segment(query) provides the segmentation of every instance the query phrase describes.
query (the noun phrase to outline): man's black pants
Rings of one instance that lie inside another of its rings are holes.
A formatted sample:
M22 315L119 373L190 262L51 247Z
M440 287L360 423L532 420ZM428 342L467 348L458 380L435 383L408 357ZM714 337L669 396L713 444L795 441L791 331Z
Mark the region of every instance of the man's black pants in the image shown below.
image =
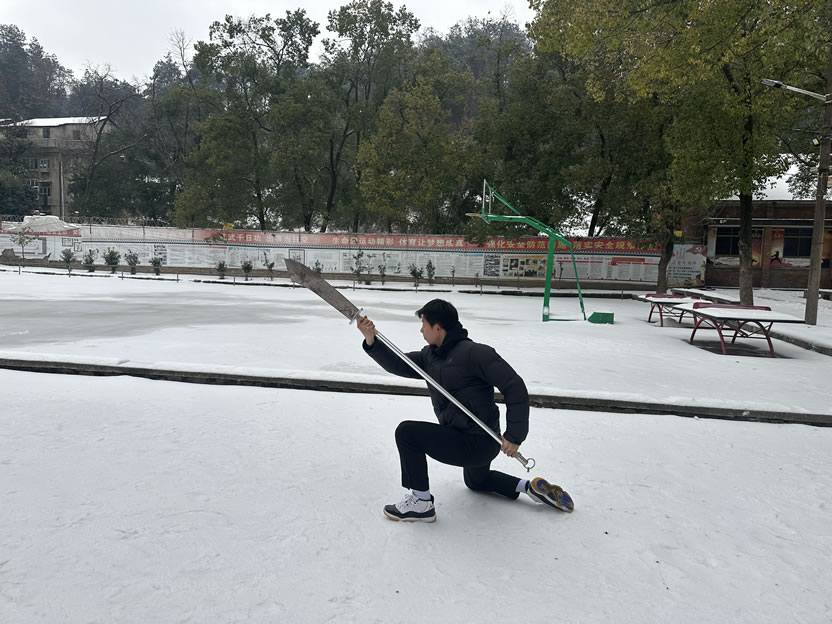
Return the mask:
M515 500L518 496L516 488L521 479L490 469L490 464L500 451L500 446L491 436L461 432L448 426L420 421L403 421L396 430L396 441L400 456L403 488L424 491L429 490L429 482L426 455L444 464L463 467L464 482L471 490L494 492Z

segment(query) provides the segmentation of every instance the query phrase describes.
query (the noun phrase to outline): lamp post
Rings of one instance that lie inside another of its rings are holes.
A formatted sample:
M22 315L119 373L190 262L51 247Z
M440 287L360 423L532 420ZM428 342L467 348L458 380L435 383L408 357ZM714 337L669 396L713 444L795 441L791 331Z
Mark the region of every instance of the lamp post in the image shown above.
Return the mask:
M814 98L824 102L823 126L820 142L820 150L812 236L809 277L806 293L805 320L806 324L817 325L817 318L824 232L825 208L825 197L828 181L830 157L830 148L832 144L832 92L824 95L790 86L776 80L762 79L763 84L777 88L781 88ZM828 75L832 85L832 56L830 58Z

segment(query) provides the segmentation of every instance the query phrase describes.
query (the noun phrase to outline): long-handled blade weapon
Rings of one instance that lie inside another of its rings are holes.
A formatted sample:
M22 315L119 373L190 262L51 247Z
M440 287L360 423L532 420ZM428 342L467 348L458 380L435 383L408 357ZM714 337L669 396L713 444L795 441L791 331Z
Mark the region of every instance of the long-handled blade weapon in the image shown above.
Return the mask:
M292 280L312 291L329 304L349 320L351 325L361 314L362 310L357 307L318 274L301 263L290 259L285 259L286 266ZM502 445L502 439L475 415L454 397L426 372L414 362L391 341L376 329L376 337L425 380L429 384L443 395L494 439L498 444ZM519 452L514 456L529 472L534 466L536 461L532 458L525 458Z

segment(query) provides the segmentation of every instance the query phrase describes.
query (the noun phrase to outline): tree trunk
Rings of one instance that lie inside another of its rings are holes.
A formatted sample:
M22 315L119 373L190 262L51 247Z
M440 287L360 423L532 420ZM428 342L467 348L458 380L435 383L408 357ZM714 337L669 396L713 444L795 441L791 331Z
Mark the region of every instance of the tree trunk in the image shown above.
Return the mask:
M604 208L604 195L611 183L611 175L607 175L602 182L597 193L595 201L593 205L591 219L588 231L588 236L591 237L595 236L600 216Z
M252 130L251 134L254 164L254 182L256 205L256 214L260 227L260 231L266 231L267 227L266 218L266 211L264 203L262 184L260 173L260 156L256 131Z
M666 293L668 289L668 281L667 270L670 262L673 256L674 248L674 241L672 233L669 233L668 237L661 242L662 248L662 253L658 267L658 275L656 293Z
M329 224L334 207L338 178L338 172L345 144L351 132L346 125L340 139L340 142L336 150L334 140L330 136L329 145L329 162L330 180L328 193L325 210L322 221L321 233L325 233Z
M314 212L314 199L311 195L308 199L302 182L296 168L293 171L293 178L299 197L299 202L301 209L304 231L308 232L312 232L312 223Z
M739 269L739 287L740 301L742 305L753 305L752 255L752 230L753 198L750 193L739 193L740 211L739 239L738 243L740 264Z
M305 214L304 217L304 231L310 233L312 232L312 227L311 216Z

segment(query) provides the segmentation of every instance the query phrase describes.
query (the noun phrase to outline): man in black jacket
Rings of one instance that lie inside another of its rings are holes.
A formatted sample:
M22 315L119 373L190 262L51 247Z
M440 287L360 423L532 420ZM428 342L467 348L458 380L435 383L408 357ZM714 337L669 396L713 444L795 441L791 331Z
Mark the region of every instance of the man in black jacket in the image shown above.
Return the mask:
M441 393L428 384L429 393L439 424L417 421L403 421L396 430L396 441L400 457L403 486L411 491L399 503L383 507L385 515L392 520L433 522L435 518L434 497L430 494L426 455L443 463L462 467L465 484L473 490L494 492L515 500L523 492L534 500L565 511L573 511L572 499L561 488L538 477L529 481L491 470L490 464L500 451L511 457L516 455L528 432L529 398L523 380L491 347L471 341L458 319L457 310L448 301L433 299L415 313L422 321L421 332L428 346L406 355L503 440L501 445ZM405 377L420 378L418 374L383 343L376 340L374 323L368 317L358 317L357 325L365 339L363 345L365 352L390 373ZM494 386L502 392L506 406L506 431L500 434L499 410L494 399Z

